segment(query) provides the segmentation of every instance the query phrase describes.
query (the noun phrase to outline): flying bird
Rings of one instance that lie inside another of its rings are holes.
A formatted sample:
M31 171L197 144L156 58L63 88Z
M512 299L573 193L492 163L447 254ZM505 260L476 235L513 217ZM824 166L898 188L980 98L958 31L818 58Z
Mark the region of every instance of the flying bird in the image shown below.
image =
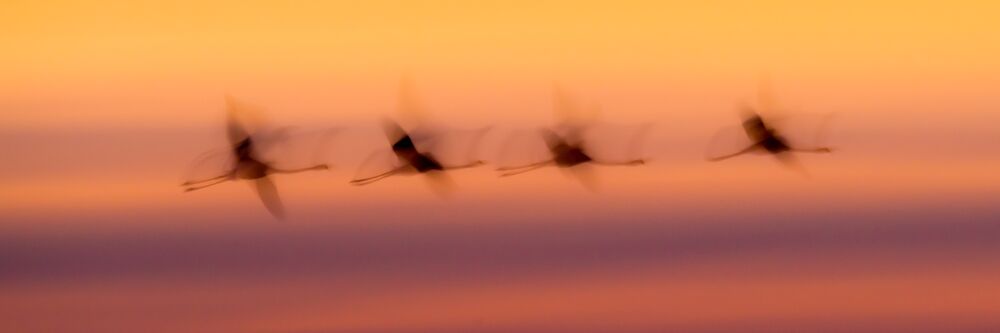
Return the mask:
M738 128L723 128L714 135L706 154L706 160L711 161L720 161L749 153L761 153L773 155L781 162L787 166L802 170L797 161L791 153L795 152L808 153L831 153L832 149L821 144L823 129L829 121L829 115L824 115L809 122L802 121L804 117L789 116L781 117L776 116L765 118L762 114L773 114L777 109L766 85L762 84L758 91L758 100L756 106L743 106L743 120ZM812 129L811 133L804 135L792 135L797 121L799 126L799 133L803 128Z
M577 178L587 183L591 177L588 165L640 165L646 162L643 158L634 158L622 161L615 161L598 158L595 153L595 141L587 139L586 133L592 126L592 120L585 117L580 117L581 110L557 85L554 90L555 101L553 110L557 118L562 118L559 124L552 128L539 129L538 134L544 142L547 149L546 157L539 161L522 165L501 167L497 168L501 177L513 176L548 166L553 166L573 172ZM644 125L636 132L632 138L629 149L633 154L649 127Z
M370 184L394 175L407 175L418 174L425 175L440 189L447 188L451 181L445 176L444 171L478 166L484 163L473 156L479 141L490 129L486 128L450 136L443 132L435 132L425 127L421 128L418 124L416 131L407 131L395 120L383 119L383 128L390 150L381 150L371 153L362 163L358 170L358 174L350 183L357 186ZM404 118L419 124L423 123L424 110L417 102L409 81L404 79L400 86L397 112ZM443 158L442 154L437 153L445 144L444 139L456 139L456 135L464 137L467 147L456 162L456 158Z
M185 192L189 192L202 189L228 181L244 180L252 181L256 192L268 211L275 217L280 219L284 217L284 209L275 185L269 176L281 173L285 174L296 173L313 170L324 170L330 168L325 163L302 168L288 169L276 167L274 162L265 160L262 156L262 146L282 141L287 135L287 128L274 131L260 131L252 134L250 126L246 125L247 108L230 96L226 96L226 132L230 147L227 151L212 151L205 153L196 160L193 168L213 159L223 159L223 169L221 173L210 177L186 181L181 184Z

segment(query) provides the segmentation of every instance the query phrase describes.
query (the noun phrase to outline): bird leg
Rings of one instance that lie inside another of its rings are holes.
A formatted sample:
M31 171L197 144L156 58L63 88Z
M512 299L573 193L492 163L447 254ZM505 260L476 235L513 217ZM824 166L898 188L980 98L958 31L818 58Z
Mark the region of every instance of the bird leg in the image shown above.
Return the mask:
M404 169L401 167L388 171L384 173L369 177L358 179L351 180L350 183L354 185L359 186L370 184L390 176L399 172Z
M791 150L797 152L814 153L828 153L832 152L832 149L827 147L821 147L817 148L799 149L793 149Z
M224 176L220 177L216 177L217 180L213 182L207 184L196 186L192 186L188 187L183 191L188 192L189 192L206 188L215 185L228 181L231 178Z
M212 177L204 179L184 182L181 186L193 186L202 183L219 180L219 179L228 178L232 176L234 172L228 172L224 174L219 176Z
M485 162L481 161L475 161L470 163L462 165L453 166L449 166L445 167L445 169L450 170L468 168L476 167L485 164Z
M637 159L633 160L619 162L605 162L594 160L590 161L596 165L613 166L624 166L641 165L645 163L644 159Z
M760 147L760 143L755 143L737 152L732 154L706 159L709 161L714 162L723 160L737 156L750 152Z
M269 168L272 173L278 173L287 174L296 173L313 170L325 170L330 168L325 164L322 164L309 167L297 169L282 169L278 168L270 167Z
M522 166L514 167L498 168L497 171L510 171L500 175L500 177L504 177L511 176L531 171L554 163L553 159L540 162Z

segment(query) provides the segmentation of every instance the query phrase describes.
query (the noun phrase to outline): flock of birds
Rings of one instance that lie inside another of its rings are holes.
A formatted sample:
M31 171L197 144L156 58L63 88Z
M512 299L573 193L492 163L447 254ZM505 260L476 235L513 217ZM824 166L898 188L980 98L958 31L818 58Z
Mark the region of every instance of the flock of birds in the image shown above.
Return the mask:
M226 132L230 147L204 153L196 159L192 169L214 161L217 169L209 176L190 176L181 185L186 193L230 181L250 180L264 205L275 218L284 218L284 209L271 176L275 174L287 174L330 169L326 163L316 163L307 167L289 168L280 167L276 161L265 157L265 152L288 148L280 147L292 134L289 128L266 130L254 124L252 108L226 95ZM460 163L447 163L434 152L444 136L416 128L408 131L395 120L384 119L383 126L389 149L383 149L373 152L362 162L357 176L349 182L357 186L368 185L395 175L419 174L427 177L437 189L448 189L449 181L445 174L449 171L486 165L481 159L471 158ZM739 127L720 130L713 139L706 157L708 161L719 161L750 153L762 153L775 156L783 165L802 171L791 152L830 153L831 148L820 145L822 130L816 129L816 142L809 144L798 144L789 139L778 124L784 120L780 117L769 117L766 121L762 114L772 111L774 104L767 90L763 87L758 93L757 106L742 106L743 120ZM565 117L556 126L541 129L533 135L534 139L541 141L547 149L545 156L524 164L497 166L500 177L512 176L549 166L569 171L587 185L590 165L642 165L647 161L640 157L612 161L599 158L584 135L591 127L589 122L571 116L579 112L578 107L556 86L554 112ZM405 80L400 90L399 114L412 115L419 112L408 84ZM338 135L338 128L312 134L322 143ZM474 150L478 140L492 129L487 127L472 132L470 150ZM632 146L640 142L649 126L642 126L632 134ZM727 146L723 150L712 146Z

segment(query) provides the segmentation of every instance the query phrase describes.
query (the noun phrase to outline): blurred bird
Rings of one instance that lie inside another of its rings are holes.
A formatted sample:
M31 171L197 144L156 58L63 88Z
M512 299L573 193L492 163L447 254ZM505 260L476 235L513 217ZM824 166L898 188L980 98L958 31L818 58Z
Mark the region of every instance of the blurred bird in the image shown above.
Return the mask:
M778 110L765 82L758 88L757 107L746 105L741 108L744 114L742 123L738 131L731 128L724 128L717 132L710 143L706 156L707 161L720 161L748 153L764 153L773 155L786 166L802 170L791 152L826 153L832 152L831 148L821 145L823 129L829 119L828 115L823 117L811 127L821 127L814 129L812 138L798 137L793 140L791 135L785 135L792 132L789 128L795 121L796 117L770 117L771 121L766 121L762 114L772 114ZM734 134L739 132L743 134Z
M559 122L555 127L542 129L538 133L547 148L547 158L537 162L516 166L500 167L496 170L501 172L501 177L511 176L527 172L548 166L554 166L573 172L576 177L590 187L592 179L587 165L591 164L602 165L640 165L645 163L644 159L638 158L622 161L609 161L596 158L593 152L593 142L585 139L585 132L592 126L593 118L598 112L597 108L592 109L591 115L582 115L576 104L556 85L554 91L554 106L553 110ZM643 125L632 140L632 148L636 147L649 127Z
M354 185L367 185L394 175L419 174L427 175L440 194L450 186L450 181L443 172L447 170L475 167L483 164L482 160L471 158L479 140L488 132L489 128L473 131L468 139L468 150L463 152L464 158L457 163L448 165L434 151L443 146L442 140L446 135L423 127L425 110L418 103L408 80L404 79L400 85L397 112L403 118L416 125L416 133L407 132L398 122L388 119L383 120L383 129L391 151L377 151L372 153L364 160L359 168L357 177L349 182ZM372 170L378 170L372 175Z
M227 110L227 123L226 134L231 147L228 152L209 152L204 154L196 160L193 167L196 167L214 157L221 157L225 159L224 169L220 175L187 181L182 184L186 192L202 189L228 181L243 180L249 180L254 182L254 188L264 205L273 216L280 219L284 217L284 209L276 188L268 176L277 173L295 173L313 170L324 170L330 168L325 164L319 164L308 167L293 169L286 169L275 167L273 162L264 160L261 155L261 141L282 141L287 135L287 128L269 132L251 133L249 126L245 123L247 115L246 107L230 96L226 96Z

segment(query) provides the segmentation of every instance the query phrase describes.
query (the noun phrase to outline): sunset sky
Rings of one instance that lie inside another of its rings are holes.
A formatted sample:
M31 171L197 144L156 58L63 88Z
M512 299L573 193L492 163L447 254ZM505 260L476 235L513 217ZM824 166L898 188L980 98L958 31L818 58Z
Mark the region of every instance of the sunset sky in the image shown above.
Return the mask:
M488 1L198 2L4 1L0 11L0 217L0 330L22 332L591 332L866 331L949 332L1000 330L1000 115L1000 5L986 2L800 1ZM385 146L378 120L395 116L399 83L408 78L432 122L453 128L494 126L483 154L490 157L505 134L553 124L553 85L558 84L587 105L600 105L602 122L653 125L642 153L650 162L640 167L596 169L599 188L593 192L554 168L499 179L492 165L449 173L457 188L449 198L436 196L422 177L393 177L361 188L347 184L369 151ZM227 93L261 108L271 125L347 129L329 148L330 171L274 177L289 212L288 220L274 221L247 185L231 183L187 194L178 186L194 158L208 149L225 148L224 113ZM749 155L717 163L705 162L704 151L716 130L739 124L738 104L752 102L765 79L788 115L833 114L828 140L834 154L800 156L808 176L784 168L771 156Z

